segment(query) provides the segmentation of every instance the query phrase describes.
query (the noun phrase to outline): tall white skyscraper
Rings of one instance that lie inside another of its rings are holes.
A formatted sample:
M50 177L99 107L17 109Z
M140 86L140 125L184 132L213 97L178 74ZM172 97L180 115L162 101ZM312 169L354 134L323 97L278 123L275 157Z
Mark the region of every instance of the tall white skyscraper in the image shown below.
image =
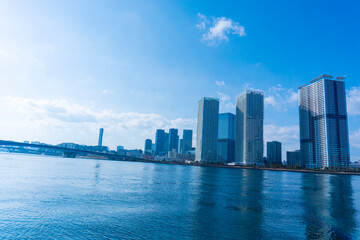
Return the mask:
M309 84L299 87L299 104L300 126L300 146L302 165L308 168L339 167L348 167L350 162L349 140L348 131L347 117L346 98L344 78L340 77L334 78L328 75L322 75L312 80Z
M237 96L236 111L236 130L235 153L235 162L248 165L255 164L263 164L263 151L264 146L263 139L263 130L264 108L264 101L263 92L259 91L248 90L243 92Z
M219 100L215 98L203 97L199 102L198 108L197 131L196 157L196 161L207 162L217 162L217 152L218 130L218 124L219 104Z

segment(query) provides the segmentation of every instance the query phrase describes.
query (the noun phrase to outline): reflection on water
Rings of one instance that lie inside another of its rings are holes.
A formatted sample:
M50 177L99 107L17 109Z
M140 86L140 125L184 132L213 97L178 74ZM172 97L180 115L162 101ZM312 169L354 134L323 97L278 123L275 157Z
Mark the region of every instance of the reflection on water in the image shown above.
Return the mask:
M351 176L330 176L330 186L331 184L330 197L331 201L330 206L330 215L332 218L331 237L339 236L344 238L346 236L352 235L356 232L355 215L356 211L355 211L353 203L353 191L352 187Z
M202 233L195 235L195 239L235 239L247 239L262 238L262 207L263 195L262 191L263 185L263 171L241 171L217 168L200 168L198 175L195 193L194 210L194 221L193 232Z
M302 177L303 202L304 212L303 218L306 225L306 230L305 234L308 239L351 239L356 234L356 225L355 212L352 195L353 193L352 184L351 180L352 176L317 174L303 174Z
M359 239L360 177L335 175L252 170L185 166L162 164L107 161L80 159L69 159L8 154L0 156L0 239L28 238L79 239Z

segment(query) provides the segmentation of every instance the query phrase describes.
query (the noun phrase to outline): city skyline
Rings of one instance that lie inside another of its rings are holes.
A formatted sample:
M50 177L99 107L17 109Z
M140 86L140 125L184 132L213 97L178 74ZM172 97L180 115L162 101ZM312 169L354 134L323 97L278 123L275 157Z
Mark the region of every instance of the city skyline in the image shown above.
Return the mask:
M156 129L196 129L197 108L193 105L203 96L218 97L220 101L220 112L234 112L236 96L245 89L260 89L264 91L264 142L277 140L283 143L283 152L300 149L297 95L297 88L322 73L330 73L339 76L347 75L346 81L351 161L360 160L360 96L359 49L360 34L353 29L359 29L358 3L351 2L331 3L303 1L299 3L291 2L281 2L269 13L273 1L264 1L260 4L248 2L216 4L211 1L184 2L180 1L165 2L115 1L100 4L92 1L79 3L26 1L1 1L0 8L2 38L0 42L0 76L2 80L0 112L0 138L20 141L29 140L57 144L63 142L75 142L88 145L96 145L99 128L105 128L103 144L113 149L122 144L128 149L143 148L144 139L155 135ZM298 9L305 11L287 11Z

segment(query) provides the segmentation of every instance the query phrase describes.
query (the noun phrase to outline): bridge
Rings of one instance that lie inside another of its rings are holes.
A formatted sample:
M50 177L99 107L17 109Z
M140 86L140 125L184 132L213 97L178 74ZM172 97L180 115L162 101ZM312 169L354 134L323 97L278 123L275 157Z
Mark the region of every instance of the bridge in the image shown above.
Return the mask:
M69 148L54 146L55 145L36 144L19 142L3 140L0 140L0 148L6 148L11 152L34 153L44 153L48 152L57 153L62 156L70 158L74 158L79 155L91 157L102 157L109 160L122 160L131 161L142 160L144 159L132 156L121 155L116 153L103 152L91 151L86 150Z

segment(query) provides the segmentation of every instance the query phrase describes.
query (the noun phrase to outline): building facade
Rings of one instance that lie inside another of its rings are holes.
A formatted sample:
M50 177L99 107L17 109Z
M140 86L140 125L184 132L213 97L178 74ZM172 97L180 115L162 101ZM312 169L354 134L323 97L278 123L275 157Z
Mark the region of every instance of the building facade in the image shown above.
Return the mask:
M155 144L155 149L156 154L161 155L167 155L168 149L168 134L163 129L159 129L156 131Z
M301 167L302 165L300 153L300 150L297 150L293 151L287 151L286 154L286 162L287 166L294 167Z
M175 150L176 154L178 152L179 142L179 140L178 129L171 128L170 130L169 128L169 139L168 137L169 145L169 151L171 151Z
M103 136L104 129L102 128L101 127L99 131L99 135L98 146L101 147L102 146Z
M196 161L211 163L217 162L217 151L218 129L218 122L219 104L219 100L215 98L203 97L199 102L198 108L197 131L196 157Z
M223 114L219 114L218 133L218 145L217 149L218 159L221 162L227 163L234 162L235 160L235 131L236 117L234 114L230 113L221 113Z
M282 153L281 143L277 141L273 141L271 142L267 142L267 163L270 164L282 164Z
M263 139L263 130L264 108L264 99L263 92L259 91L248 90L243 92L237 96L236 111L236 130L235 153L235 162L242 164L248 165L259 164L263 164L263 151L264 146Z
M184 154L188 153L187 152L192 150L192 145L193 131L191 130L184 129L183 132L183 136L182 151L180 151Z
M334 78L328 75L322 75L310 81L309 84L299 87L299 105L300 127L300 146L302 165L308 168L341 167L341 168L348 167L350 163L349 141L347 117L346 98L344 78L340 77Z
M152 140L150 139L146 139L145 142L144 153L147 154L151 154L152 152Z

